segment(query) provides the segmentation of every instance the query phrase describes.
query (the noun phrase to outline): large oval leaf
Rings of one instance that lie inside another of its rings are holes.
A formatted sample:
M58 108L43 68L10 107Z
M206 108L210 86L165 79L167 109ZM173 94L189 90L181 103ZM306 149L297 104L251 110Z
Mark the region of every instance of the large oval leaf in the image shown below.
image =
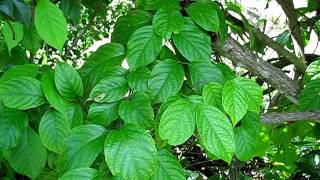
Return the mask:
M186 19L185 24L179 34L174 34L173 36L173 40L175 45L179 51L187 60L192 61L203 61L210 62L211 58L212 51L211 46L211 41L210 36L199 29L190 19Z
M248 106L246 101L246 97L247 97L246 93L240 85L233 80L232 80L225 83L222 96L222 102L225 112L227 112L234 124L234 125L238 123L244 116L248 110Z
M67 99L71 100L75 99L83 94L83 86L82 81L78 73L73 67L66 63L58 63L55 72L55 82L57 89L60 93L61 95Z
M310 81L302 91L300 98L300 107L304 110L319 110L320 108L320 80L312 80L314 81Z
M142 179L148 179L152 176L153 172L153 168L155 163L155 156L157 151L155 145L151 136L145 130L141 129L136 126L132 125L124 125L121 129L113 131L108 134L106 139L105 144L104 152L106 161L111 171L114 176L121 176L125 179L139 180Z
M128 51L127 54L127 58L128 64L131 70L135 70L139 68L147 65L154 61L160 52L162 47L162 39L153 32L153 27L151 26L144 26L135 31L131 36L128 42L127 47Z
M15 109L24 110L34 108L39 106L46 102L45 101L40 85L40 82L37 80L33 78L27 77L21 77L19 78L15 78L0 84L0 100L2 100L5 106Z
M66 146L66 142L65 144L66 139L69 135L70 131L70 126L68 121L66 117L60 112L56 110L52 109L49 110L49 111L45 113L40 122L39 127L39 133L40 139L44 146L51 151L60 154L64 153Z
M21 174L25 175L31 178L31 179L35 179L42 171L46 163L47 159L47 154L46 150L43 145L42 145L39 137L34 130L29 127L24 132L23 136L19 144L14 148L9 151L4 151L3 154L5 158L13 169L17 172Z
M195 127L195 109L193 105L189 100L181 99L182 100L178 100L170 105L164 112L161 117L159 127L159 131L160 137L164 140L168 140L169 145L178 145L182 144L188 140L192 135L194 131Z
M126 123L135 124L143 128L148 129L152 127L153 127L154 121L154 115L153 110L151 104L151 100L149 96L143 93L137 93L132 96L134 97L128 101L122 101L119 107L119 114L122 120Z
M118 108L119 110L119 102L113 102L111 103L94 103L90 106L87 119L88 119L88 123L96 124L104 126L108 126L109 125L115 120L119 117Z
M153 178L155 179L153 180L186 180L184 170L180 163L172 154L165 150L160 150L157 154L157 161Z
M22 65L17 65L12 67L1 76L0 81L1 82L7 81L11 79L22 77L30 77L35 78L37 76L39 69L38 71L38 66L34 64L26 64Z
M116 76L111 76L101 80L93 89L90 95L90 97L94 99L97 102L113 102L121 100L126 94L128 91L128 87L126 79L124 77Z
M72 169L90 167L91 165L98 155L103 149L103 143L105 139L106 132L107 132L105 128L101 126L92 124L90 125L83 125L72 129L70 135L67 140L66 143L67 148L64 156L65 160L65 169Z
M184 19L180 12L176 10L172 10L164 8L160 8L156 13L153 18L153 24L155 33L160 36L164 38L169 39L171 38L171 34L174 33L176 34L180 32L184 24Z
M183 83L184 77L184 71L182 66L173 60L168 60L161 62L155 66L151 73L150 78L148 82L148 84L152 98L153 98L157 101L160 102L164 101L167 97L174 95L179 91Z
M261 128L260 116L256 112L248 111L248 112L241 121L241 125L235 129L235 144L236 146L235 153L238 159L242 161L247 161L254 157L256 154L257 149L259 145L260 136Z
M63 176L58 179L60 180L100 180L101 176L101 175L98 170L90 168L77 168L79 169L74 169L63 174Z
M55 48L61 51L67 38L67 34L68 32L67 27L67 23L63 14L61 10L55 5L49 1L47 0L43 0L38 2L36 7L34 20L35 22L36 28L40 36L46 43Z
M17 146L21 139L25 131L28 124L28 118L27 114L21 111L13 110L6 110L2 111L4 112L0 111L0 149L2 149L6 150Z
M218 109L210 105L199 104L196 111L197 115L196 116L196 120L197 126L201 140L205 148L211 153L218 158L220 158L229 163L231 162L233 154L235 151L235 145L233 129L232 125L226 116Z

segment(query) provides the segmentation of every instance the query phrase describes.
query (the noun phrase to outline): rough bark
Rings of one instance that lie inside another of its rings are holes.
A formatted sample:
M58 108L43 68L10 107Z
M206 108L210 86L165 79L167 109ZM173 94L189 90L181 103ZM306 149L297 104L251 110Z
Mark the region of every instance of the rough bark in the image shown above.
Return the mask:
M283 94L294 103L298 104L299 91L300 89L298 84L287 76L281 69L275 67L268 62L264 61L259 57L247 48L243 46L233 39L234 38L229 37L224 44L220 45L221 46L216 46L218 51L225 57L229 59L238 66L242 67L246 69L266 82Z
M269 113L261 116L261 121L265 124L277 124L285 122L291 122L307 120L318 121L320 121L320 111L317 111L313 112L293 112L275 113Z

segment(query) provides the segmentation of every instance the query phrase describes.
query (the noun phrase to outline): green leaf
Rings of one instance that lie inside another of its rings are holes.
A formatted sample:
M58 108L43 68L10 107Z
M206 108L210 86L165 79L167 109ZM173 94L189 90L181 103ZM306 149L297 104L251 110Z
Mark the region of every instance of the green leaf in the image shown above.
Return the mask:
M22 140L21 138L20 144L11 150L9 151L5 151L3 154L5 158L8 162L9 164L17 173L25 175L32 179L34 179L40 174L46 163L47 158L47 154L46 150L42 144L41 143L39 136L35 133L33 129L29 128L27 128L23 135Z
M5 106L15 109L24 110L34 108L39 106L46 102L45 101L40 85L40 82L37 80L33 78L29 77L21 77L19 78L15 78L0 84L0 100L2 100Z
M93 162L99 154L103 149L103 144L107 130L104 127L97 125L90 124L92 125L84 125L73 128L70 135L67 139L66 144L67 148L64 156L65 162L65 168L70 170L71 169L90 167Z
M216 82L222 84L224 83L224 79L222 74L220 70L217 68L215 64L204 62L190 62L188 66L189 68L191 79L193 85L193 89L196 93L200 94L202 91L204 86L208 83L212 82Z
M235 72L232 72L234 71L230 69L230 67L225 64L219 63L220 64L216 64L216 67L221 71L225 81L228 81L233 79L236 78Z
M302 110L319 110L320 108L320 80L311 80L302 91L301 93L300 100L300 106Z
M211 42L210 36L202 31L189 19L185 19L185 24L179 34L174 34L173 36L173 40L175 45L178 50L187 60L192 61L203 61L210 62L212 53Z
M112 131L108 134L105 143L104 152L106 161L111 171L114 176L121 176L125 179L139 180L142 179L148 179L152 176L153 172L153 168L155 163L155 157L157 150L150 134L146 131L137 127L133 125L124 125L121 129Z
M55 82L57 89L60 93L61 95L67 99L75 99L83 94L83 86L82 81L79 74L78 73L73 67L66 63L58 63L55 72Z
M148 90L148 80L150 76L151 72L148 68L144 67L142 68L140 68L134 71L129 72L128 76L127 77L129 87L131 88L133 92L147 92Z
M150 88L151 97L157 101L160 102L164 101L167 97L177 94L180 89L181 89L184 79L184 72L183 68L181 64L179 64L173 60L165 60L156 65L153 69L151 73L150 78L148 82L149 90Z
M155 179L153 180L162 180L166 179L175 180L184 180L186 179L185 175L184 170L180 163L172 154L165 150L159 150L157 154L157 161L155 169L153 178Z
M155 60L160 52L162 47L162 39L153 32L153 27L151 26L144 26L135 31L131 36L128 42L127 47L128 51L127 54L127 58L128 64L131 70L135 70L139 68L139 67L143 67L149 64Z
M80 18L81 12L81 0L62 0L60 6L61 9L65 16L66 17L70 19L74 24L78 23Z
M25 28L24 33L24 35L22 41L23 46L28 50L34 55L36 54L39 49L40 49L42 44L42 40L39 35L37 31L35 26L33 25L28 28Z
M205 148L211 153L218 158L220 158L229 163L231 162L233 154L235 151L235 145L233 129L232 125L226 116L218 109L210 105L198 104L196 110L196 119L197 127L199 132L200 138Z
M58 154L63 154L65 150L66 146L65 142L70 133L70 126L68 121L64 114L56 110L52 109L51 109L45 113L40 122L39 127L39 133L40 139L44 146L49 150L54 152Z
M319 59L315 61L310 64L305 72L303 81L305 85L312 80L315 80L320 79L320 59Z
M108 126L109 125L115 120L119 117L118 108L119 110L119 102L114 102L110 103L94 103L91 105L89 110L87 120L88 118L88 123L96 124L104 126Z
M170 39L172 33L178 34L181 30L184 24L184 19L180 12L176 10L169 10L164 8L160 8L156 13L153 18L153 24L155 33L160 36L166 39Z
M224 109L228 114L231 118L232 121L234 125L238 123L244 116L248 110L248 106L246 100L247 96L245 91L244 90L235 80L232 80L225 83L222 96L222 104Z
M63 47L66 40L67 40L68 30L67 23L60 9L55 5L49 1L47 0L42 0L37 2L34 19L36 28L40 36L46 43L55 48L61 51Z
M13 0L14 9L15 13L15 18L22 23L24 23L24 25L29 26L31 19L31 8L29 4L28 4L23 0Z
M260 139L261 126L260 117L256 112L248 111L248 112L241 121L241 123L240 127L235 128L235 141L236 149L235 153L238 159L242 161L247 161L254 157L256 154Z
M239 77L234 79L235 83L236 83L245 91L246 95L246 101L248 106L248 110L258 112L260 111L260 107L262 104L263 95L263 91L262 89L255 81L241 77Z
M119 114L122 120L126 123L134 124L140 126L141 128L148 129L153 127L154 121L154 115L153 110L151 104L151 100L149 96L143 93L135 93L132 98L128 101L123 100L120 104L119 109Z
M25 130L28 125L28 118L27 114L21 111L13 110L5 110L4 112L0 111L0 125L1 123L0 130L0 149L8 150L17 146L21 139Z
M23 37L23 25L17 22L14 23L10 22L5 22L3 28L2 32L8 48L10 56L11 54L11 49L12 49L17 46L22 39Z
M101 176L100 178L101 175L98 170L90 168L77 168L79 169L74 169L63 174L63 176L58 179L60 180L100 180Z
M139 9L152 10L156 10L161 8L172 9L179 10L180 8L180 0L137 0L136 3L136 4Z
M41 87L44 94L46 98L50 104L52 106L57 110L63 113L66 113L66 110L69 105L68 101L65 100L58 91L55 84L54 76L55 76L53 72L48 71L42 75L41 83Z
M161 117L159 127L159 132L161 139L166 140L168 140L169 145L178 145L182 144L188 140L192 135L194 131L195 127L195 109L193 105L189 100L181 99L182 100L178 100L170 105L164 112Z
M204 86L203 93L202 91L203 100L205 104L211 105L217 108L221 111L223 112L224 110L222 104L222 99L223 85L219 83L215 82L212 82Z
M39 69L38 71L38 66L34 64L26 64L22 65L17 65L12 67L1 76L0 81L1 82L7 81L15 78L24 77L30 77L35 78L37 76Z
M83 125L83 111L81 106L77 104L71 104L67 107L66 111L66 115L69 122L71 128L76 127L82 125Z
M129 39L133 32L142 27L147 25L151 25L152 18L153 16L149 12L141 10L131 10L133 11L129 11L126 15L119 17L115 24L114 30L111 36L111 41L114 42L120 43L123 45L127 45L127 43Z
M97 102L113 102L121 100L126 94L128 92L128 88L126 79L124 77L116 76L111 76L101 80L93 89L90 95L90 97L94 99Z
M199 25L204 29L207 31L215 32L219 32L219 18L217 6L211 2L203 2L199 1L199 2L192 3L188 6L187 11L188 15Z

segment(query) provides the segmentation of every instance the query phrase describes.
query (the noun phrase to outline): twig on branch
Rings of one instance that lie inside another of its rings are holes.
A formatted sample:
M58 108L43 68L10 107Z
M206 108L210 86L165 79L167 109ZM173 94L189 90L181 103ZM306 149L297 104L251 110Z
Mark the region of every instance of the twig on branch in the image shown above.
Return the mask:
M307 120L316 121L320 121L320 111L316 111L314 112L292 112L274 113L268 113L264 115L261 116L261 121L265 124L277 124L287 122L291 122Z

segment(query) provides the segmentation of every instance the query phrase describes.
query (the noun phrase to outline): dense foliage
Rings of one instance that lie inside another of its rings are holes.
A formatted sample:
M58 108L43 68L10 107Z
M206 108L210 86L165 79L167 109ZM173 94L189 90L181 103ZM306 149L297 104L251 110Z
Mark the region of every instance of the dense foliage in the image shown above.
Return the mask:
M195 1L165 0L146 0L111 2L99 0L63 0L59 1L39 0L0 0L0 26L1 30L0 45L0 177L6 179L108 179L194 179L209 178L213 179L280 178L320 178L319 120L320 100L320 61L315 54L308 55L302 50L309 40L312 31L320 36L319 11L312 25L307 16L301 19L306 24L299 36L303 37L303 44L296 36L295 31L286 30L273 40L255 28L243 14L239 3L203 0ZM259 66L252 68L239 69L232 55L237 51L227 50L231 34L241 37L243 45L238 44L242 49L235 58L243 59L241 53L249 52ZM273 48L280 47L279 57L273 62L262 62L259 55L264 55L269 47ZM319 10L319 3L310 0L307 9L292 9L302 14ZM110 36L111 40L93 52L86 51L94 42ZM282 69L292 63L295 67L293 80L286 76ZM290 95L291 89L280 89L288 84L298 86L299 95ZM288 79L270 78L269 70ZM297 51L292 39L296 40L301 52L296 56L293 51ZM272 68L260 70L266 63L271 64ZM268 119L269 112L280 113ZM243 19L235 18L232 13ZM292 27L292 18L288 26Z

